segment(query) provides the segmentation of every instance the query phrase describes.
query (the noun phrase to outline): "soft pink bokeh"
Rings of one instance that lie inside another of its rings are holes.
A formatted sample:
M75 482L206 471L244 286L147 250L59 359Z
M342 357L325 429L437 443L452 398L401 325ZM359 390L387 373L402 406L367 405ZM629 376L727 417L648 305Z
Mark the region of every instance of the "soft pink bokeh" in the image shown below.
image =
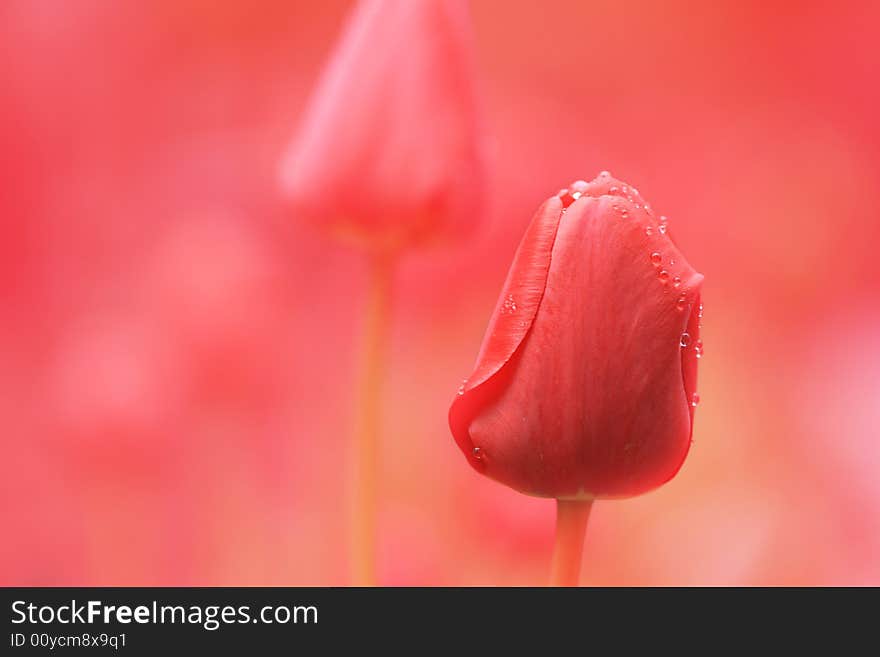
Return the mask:
M553 504L517 494L473 473L455 447L445 420L449 401L470 367L516 245L539 202L568 182L607 169L635 184L669 222L681 250L704 276L704 344L693 448L678 477L654 493L630 500L597 503L586 542L584 584L880 584L880 415L880 258L880 101L877 3L684 3L603 2L499 3L477 0L471 6L491 160L480 231L460 245L408 254L398 275L382 457L380 577L387 584L531 584L545 581L551 545ZM136 3L9 0L0 6L0 177L0 415L2 419L0 584L346 584L343 490L352 405L353 349L364 289L361 258L309 229L282 203L277 168L351 3L278 0L270 3L158 0Z

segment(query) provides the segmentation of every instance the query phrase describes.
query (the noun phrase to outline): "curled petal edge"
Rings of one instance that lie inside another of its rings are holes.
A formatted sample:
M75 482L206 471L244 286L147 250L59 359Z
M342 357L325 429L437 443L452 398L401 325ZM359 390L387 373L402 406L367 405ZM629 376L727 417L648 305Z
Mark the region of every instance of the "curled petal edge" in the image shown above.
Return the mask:
M696 408L692 401L697 391L697 360L690 350L683 350L680 365L683 393L689 417L689 429L686 444L677 462L660 481L644 492L647 492L665 484L677 475L686 460L692 442ZM688 289L693 291L692 301L688 311L688 319L685 330L693 340L700 340L701 315L699 313L701 308L702 288L704 278L702 274L694 272L687 282Z
M683 465L692 442L696 406L692 402L697 392L697 359L695 353L690 350L682 351L681 365L682 383L690 421L690 429L688 435L688 443L677 465L671 471L667 478L658 485L661 485L672 479L679 471ZM695 342L701 340L701 318L700 309L702 305L702 287L704 278L702 274L694 273L689 283L691 289L695 291L685 330Z
M498 302L494 310L473 372L461 388L449 411L449 424L456 442L474 468L482 472L486 466L479 455L475 454L469 431L470 423L480 408L502 390L508 366L530 331L545 291L552 253L563 208L561 200L551 196L536 212L517 250Z

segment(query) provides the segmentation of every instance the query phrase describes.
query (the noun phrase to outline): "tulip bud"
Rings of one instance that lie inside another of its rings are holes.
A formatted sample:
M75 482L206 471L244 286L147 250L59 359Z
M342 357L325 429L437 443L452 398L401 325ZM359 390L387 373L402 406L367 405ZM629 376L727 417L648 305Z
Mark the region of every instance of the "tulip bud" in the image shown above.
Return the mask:
M282 165L283 190L299 214L340 237L375 249L386 250L461 234L475 213L482 170L475 101L468 10L463 0L362 0L357 6L312 98L298 137Z
M603 173L590 183L579 181L544 202L533 219L517 251L487 331L474 370L450 408L449 420L455 439L474 469L525 494L563 499L591 499L632 496L651 490L673 477L681 466L690 446L695 405L697 362L702 350L700 330L702 276L691 267L670 238L664 217L658 218L634 188Z

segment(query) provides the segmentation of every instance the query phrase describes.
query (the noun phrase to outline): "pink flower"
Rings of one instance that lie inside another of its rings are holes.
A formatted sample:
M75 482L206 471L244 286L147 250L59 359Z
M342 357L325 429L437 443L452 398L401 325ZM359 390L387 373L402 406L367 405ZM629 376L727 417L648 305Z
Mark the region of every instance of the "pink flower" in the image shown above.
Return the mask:
M362 0L354 11L310 102L299 135L282 165L283 190L298 213L336 235L365 244L374 249L387 249L460 235L475 218L482 168L474 90L469 19L466 4L460 0Z

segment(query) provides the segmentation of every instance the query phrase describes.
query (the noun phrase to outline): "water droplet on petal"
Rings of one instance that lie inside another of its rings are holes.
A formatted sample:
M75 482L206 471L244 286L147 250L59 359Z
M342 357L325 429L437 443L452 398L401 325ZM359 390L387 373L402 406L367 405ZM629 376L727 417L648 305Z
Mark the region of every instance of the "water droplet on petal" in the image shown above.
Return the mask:
M655 267L659 267L661 263L662 259L661 254L658 252L653 252L650 257L650 259L652 263Z
M687 332L683 332L680 338L680 347L684 348L688 347L690 343L691 337Z
M695 393L692 394L691 399L691 405L692 407L696 407L699 403L700 402L700 398L699 394L695 392Z
M660 270L659 274L658 272L658 277L661 282L661 283L665 284L668 282L669 276L669 272L664 269L665 270Z
M477 460L482 460L483 456L483 453L480 447L474 447L472 451L473 457Z
M611 174L609 171L605 170L604 170L599 173L599 177L606 178L611 176Z
M695 344L695 352L696 356L699 360L703 355L703 344L701 339L698 339Z
M616 186L611 186L608 191L609 191L610 194L616 194L619 190L620 189Z
M659 222L664 224L668 222L668 218L664 215L661 215L659 218Z
M580 192L573 192L571 195L572 199L575 200L579 199L582 195L582 193Z
M676 303L676 307L678 310L682 310L686 307L687 302L686 298L682 296L677 299Z
M581 195L587 192L589 185L586 181L582 180L577 180L571 184L569 188L573 193L577 193Z
M653 229L651 226L647 226L645 229L645 233L647 236L651 236L653 233Z
M660 224L658 228L660 234L666 234L667 230L667 228L665 224Z
M681 284L681 278L677 276L676 275L673 279L673 287L675 288L679 288Z
M612 205L612 209L620 215L624 219L628 218L628 213L625 207L616 204Z

